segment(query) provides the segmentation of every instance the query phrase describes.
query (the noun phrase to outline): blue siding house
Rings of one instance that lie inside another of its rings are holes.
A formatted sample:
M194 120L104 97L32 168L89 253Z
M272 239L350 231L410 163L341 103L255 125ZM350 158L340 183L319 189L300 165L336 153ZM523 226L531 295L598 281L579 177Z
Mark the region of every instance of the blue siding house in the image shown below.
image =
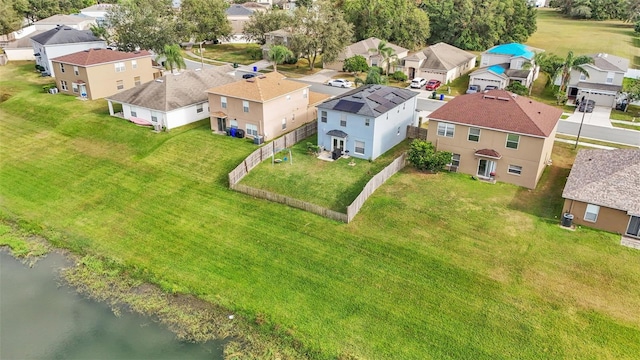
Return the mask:
M317 106L318 110L318 145L327 150L341 149L345 153L354 157L373 160L406 138L407 125L416 125L416 102L418 93L410 90L380 85L365 85L326 101Z

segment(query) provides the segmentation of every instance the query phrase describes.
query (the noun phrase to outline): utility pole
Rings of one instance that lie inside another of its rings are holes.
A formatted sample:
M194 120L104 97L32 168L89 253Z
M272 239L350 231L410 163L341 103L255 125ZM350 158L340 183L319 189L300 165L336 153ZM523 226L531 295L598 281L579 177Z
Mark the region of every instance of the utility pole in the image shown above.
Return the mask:
M589 96L591 92L590 88L588 93L587 91L587 96L585 100L581 102L577 109L584 104L584 110L582 114L580 125L576 140L576 142L574 148L575 150L578 146L578 143L580 138L581 132L583 126L585 115L586 114L589 100Z

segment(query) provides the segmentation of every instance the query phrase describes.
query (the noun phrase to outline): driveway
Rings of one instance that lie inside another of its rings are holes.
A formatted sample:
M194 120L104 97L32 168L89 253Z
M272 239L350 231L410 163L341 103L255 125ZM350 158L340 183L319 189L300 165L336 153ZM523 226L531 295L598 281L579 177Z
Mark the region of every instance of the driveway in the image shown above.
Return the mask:
M299 80L303 80L305 82L321 83L323 84L333 78L333 76L337 75L339 73L335 70L327 69L323 69L318 72L312 75L306 76L299 79Z
M581 112L576 109L574 113L563 121L569 121L578 123L582 122L584 116L584 120L583 124L590 125L606 127L612 128L613 127L610 120L611 107L595 106L593 112L589 113L585 113Z

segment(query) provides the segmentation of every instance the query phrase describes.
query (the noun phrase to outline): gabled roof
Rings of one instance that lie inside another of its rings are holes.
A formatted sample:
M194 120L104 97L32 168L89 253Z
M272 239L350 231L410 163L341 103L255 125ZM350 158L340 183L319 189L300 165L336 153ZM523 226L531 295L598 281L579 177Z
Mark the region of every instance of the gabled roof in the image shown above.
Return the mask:
M90 21L95 19L92 17L86 16L82 14L65 15L61 14L57 14L44 19L38 21L33 24L38 25L76 25L88 20Z
M113 62L141 58L146 57L150 57L152 54L145 50L133 52L124 52L115 50L99 48L92 49L89 49L51 59L52 61L79 66L89 66Z
M531 60L534 56L534 52L527 46L522 44L516 43L510 43L508 44L504 44L495 46L486 51L486 53L493 54L498 54L516 56L521 56Z
M100 3L102 4L97 4L81 9L81 12L90 12L103 11L107 11L115 4L104 3Z
M586 55L594 59L594 64L587 64L584 66L593 66L601 70L606 71L613 71L626 72L629 67L629 60L624 58L612 55L605 53L600 53L596 54Z
M472 59L477 57L473 54L446 43L440 42L408 56L403 60L425 60L420 67L424 69L442 70L447 71L453 69L470 61Z
M207 101L208 97L205 90L210 87L225 84L237 81L234 76L230 74L234 69L229 65L225 65L219 67L209 68L202 70L187 70L178 74L168 74L156 80L142 84L109 97L106 99L160 111L169 111L191 105Z
M550 136L562 114L562 110L530 99L522 96L518 96L504 90L492 90L484 93L469 94L458 96L430 114L431 119L474 126L539 137L546 137Z
M328 100L317 106L316 108L340 111L376 118L410 99L418 95L418 93L410 90L380 85L365 85Z
M472 72L470 75L472 77L482 73L490 72L495 75L504 79L508 79L508 77L506 73L505 73L507 65L509 64L501 64L499 65L494 65L487 67L482 67Z
M67 44L72 43L100 42L104 43L104 41L98 38L91 33L91 31L85 31L77 30L67 26L60 26L31 37L31 40L43 45Z
M246 100L260 102L265 102L290 93L310 87L310 85L303 83L284 79L285 76L277 72L272 72L265 74L261 74L255 77L215 87L211 87L206 91L209 93Z
M624 211L631 215L640 216L640 149L616 149L614 150L580 150L577 155L563 191L562 197L565 198L607 207Z
M249 16L253 14L255 10L247 8L241 4L231 4L226 10L225 12L227 16Z
M350 45L343 50L338 57L338 60L343 60L351 57L357 55L361 55L367 58L372 56L376 56L375 53L372 49L376 49L382 40L374 37L370 37ZM387 46L393 49L395 54L408 51L408 49L406 49L389 42L387 42Z

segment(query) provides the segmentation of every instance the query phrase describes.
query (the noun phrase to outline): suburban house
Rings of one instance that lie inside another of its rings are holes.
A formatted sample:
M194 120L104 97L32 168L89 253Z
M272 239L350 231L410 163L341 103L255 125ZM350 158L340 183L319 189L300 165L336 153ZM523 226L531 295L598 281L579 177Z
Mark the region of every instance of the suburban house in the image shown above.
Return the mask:
M616 56L604 53L588 55L594 60L594 64L585 64L581 66L589 73L588 77L575 69L571 71L569 82L567 88L567 94L570 99L580 99L584 97L594 101L596 105L610 107L614 106L618 95L622 89L624 75L629 67L629 60ZM560 80L557 79L558 85Z
M285 79L284 75L276 72L272 72L247 79L214 87L207 90L210 108L211 130L224 135L226 128L236 128L246 130L246 135L250 137L261 136L266 141L280 136L316 119L316 105L329 96L309 91L310 85Z
M356 55L361 55L366 59L369 66L376 66L385 69L386 67L386 62L382 56L377 53L378 46L382 40L372 37L347 46L338 56L335 62L323 63L323 68L334 69L332 70L343 71L344 63L343 61ZM408 54L409 50L388 42L386 45L393 49L395 57L399 59L405 58ZM390 72L394 71L393 66Z
M484 93L469 94L456 97L429 115L429 131L426 139L435 145L437 149L453 153L450 169L470 174L484 180L492 181L496 180L534 189L550 159L558 122L562 114L562 110L503 90L491 90Z
M487 86L494 86L499 89L503 89L513 82L518 82L527 87L531 86L538 76L539 68L533 62L535 54L534 49L528 46L517 43L511 43L494 46L481 54L480 68L470 74L470 78L469 85L479 85L483 90Z
M96 48L81 51L51 59L54 75L60 92L93 100L112 95L123 90L129 89L150 81L154 79L154 74L157 70L152 67L152 55L148 51L124 52L108 49Z
M94 36L90 31L74 29L65 25L66 26L60 26L31 37L32 47L36 61L36 64L42 67L44 73L53 75L51 59L76 52L93 48L107 48L106 42Z
M640 247L640 149L590 150L579 150L576 157L562 194L564 199L563 214L568 213L574 215L573 222L582 225L620 234L636 240Z
M78 30L89 30L91 26L96 24L96 19L92 17L81 14L63 15L65 14L57 14L44 19L38 21L32 24L36 30L50 30L62 25L65 25L71 28Z
M94 18L98 25L105 25L107 21L106 17L108 12L114 4L102 3L97 4L93 5L80 10L80 14Z
M233 75L233 68L229 65L207 68L203 70L188 70L178 73L171 73L133 88L118 93L107 98L110 115L127 119L138 124L153 125L156 130L164 129L168 130L200 120L208 118L209 112L209 105L206 90L210 87L229 83L237 81ZM123 110L116 112L114 109L114 104L121 104Z
M232 29L231 34L234 38L240 38L244 37L244 28L245 24L249 21L251 15L256 11L265 11L266 8L256 3L246 3L244 4L232 4L227 8L225 12Z
M439 80L442 84L446 84L454 80L460 76L468 72L475 67L476 59L476 55L460 49L454 46L441 42L409 55L402 60L405 72L409 79L420 77L428 80L431 79Z
M380 85L365 85L326 101L318 106L319 115L318 126L318 145L327 150L333 151L337 148L353 157L373 160L387 151L405 139L408 125L416 125L415 112L418 93L410 90Z
M265 44L261 47L263 54L263 58L267 60L269 55L269 50L272 45L280 45L289 46L289 38L292 34L290 32L284 29L281 29L269 32L264 34L265 38Z

